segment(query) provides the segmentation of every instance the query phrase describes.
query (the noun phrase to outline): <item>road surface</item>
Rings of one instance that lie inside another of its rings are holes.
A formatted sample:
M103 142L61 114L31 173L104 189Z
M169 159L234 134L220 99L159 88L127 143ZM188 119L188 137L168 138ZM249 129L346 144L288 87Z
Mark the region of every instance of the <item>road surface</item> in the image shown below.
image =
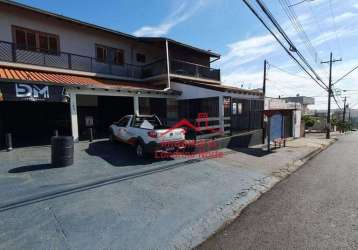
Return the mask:
M243 212L235 221L201 245L198 249L331 249L358 249L358 133L341 136L338 142L319 155L287 179L280 183L247 208Z

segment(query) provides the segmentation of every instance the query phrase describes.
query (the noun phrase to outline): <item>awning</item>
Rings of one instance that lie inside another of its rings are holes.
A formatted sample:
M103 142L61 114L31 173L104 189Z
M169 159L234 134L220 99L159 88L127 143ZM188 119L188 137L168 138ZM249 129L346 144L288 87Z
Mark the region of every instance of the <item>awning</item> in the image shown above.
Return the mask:
M35 70L30 70L14 68L0 66L0 81L5 82L27 83L34 84L40 84L65 86L82 87L92 88L107 89L120 89L125 88L139 90L162 90L160 88L143 83L139 83L127 81L117 80L112 80L94 77L81 76L77 75L61 73L57 73Z

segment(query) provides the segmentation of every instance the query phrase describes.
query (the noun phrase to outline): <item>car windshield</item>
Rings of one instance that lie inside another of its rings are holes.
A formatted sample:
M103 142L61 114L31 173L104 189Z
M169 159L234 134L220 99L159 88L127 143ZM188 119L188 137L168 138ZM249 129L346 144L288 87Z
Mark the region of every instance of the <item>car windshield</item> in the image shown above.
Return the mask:
M135 117L133 124L133 127L147 129L158 129L162 127L162 126L160 122L157 117L153 116L149 116L151 117Z

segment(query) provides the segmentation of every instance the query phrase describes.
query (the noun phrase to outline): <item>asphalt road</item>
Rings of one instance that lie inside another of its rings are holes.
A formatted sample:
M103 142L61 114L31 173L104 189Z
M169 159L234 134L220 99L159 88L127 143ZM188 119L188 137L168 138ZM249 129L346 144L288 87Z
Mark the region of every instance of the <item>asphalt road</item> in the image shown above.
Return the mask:
M332 146L312 160L295 173L265 194L257 201L244 210L242 214L231 224L202 244L198 249L358 249L358 133L343 136Z

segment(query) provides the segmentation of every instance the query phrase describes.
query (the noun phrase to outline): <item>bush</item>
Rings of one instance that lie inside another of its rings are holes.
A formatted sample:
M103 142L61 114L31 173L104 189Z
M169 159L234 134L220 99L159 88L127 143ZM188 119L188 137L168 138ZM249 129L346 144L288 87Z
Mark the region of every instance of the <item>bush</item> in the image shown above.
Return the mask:
M306 115L304 117L303 115L303 120L306 128L309 128L314 126L316 121L315 120L312 116Z

